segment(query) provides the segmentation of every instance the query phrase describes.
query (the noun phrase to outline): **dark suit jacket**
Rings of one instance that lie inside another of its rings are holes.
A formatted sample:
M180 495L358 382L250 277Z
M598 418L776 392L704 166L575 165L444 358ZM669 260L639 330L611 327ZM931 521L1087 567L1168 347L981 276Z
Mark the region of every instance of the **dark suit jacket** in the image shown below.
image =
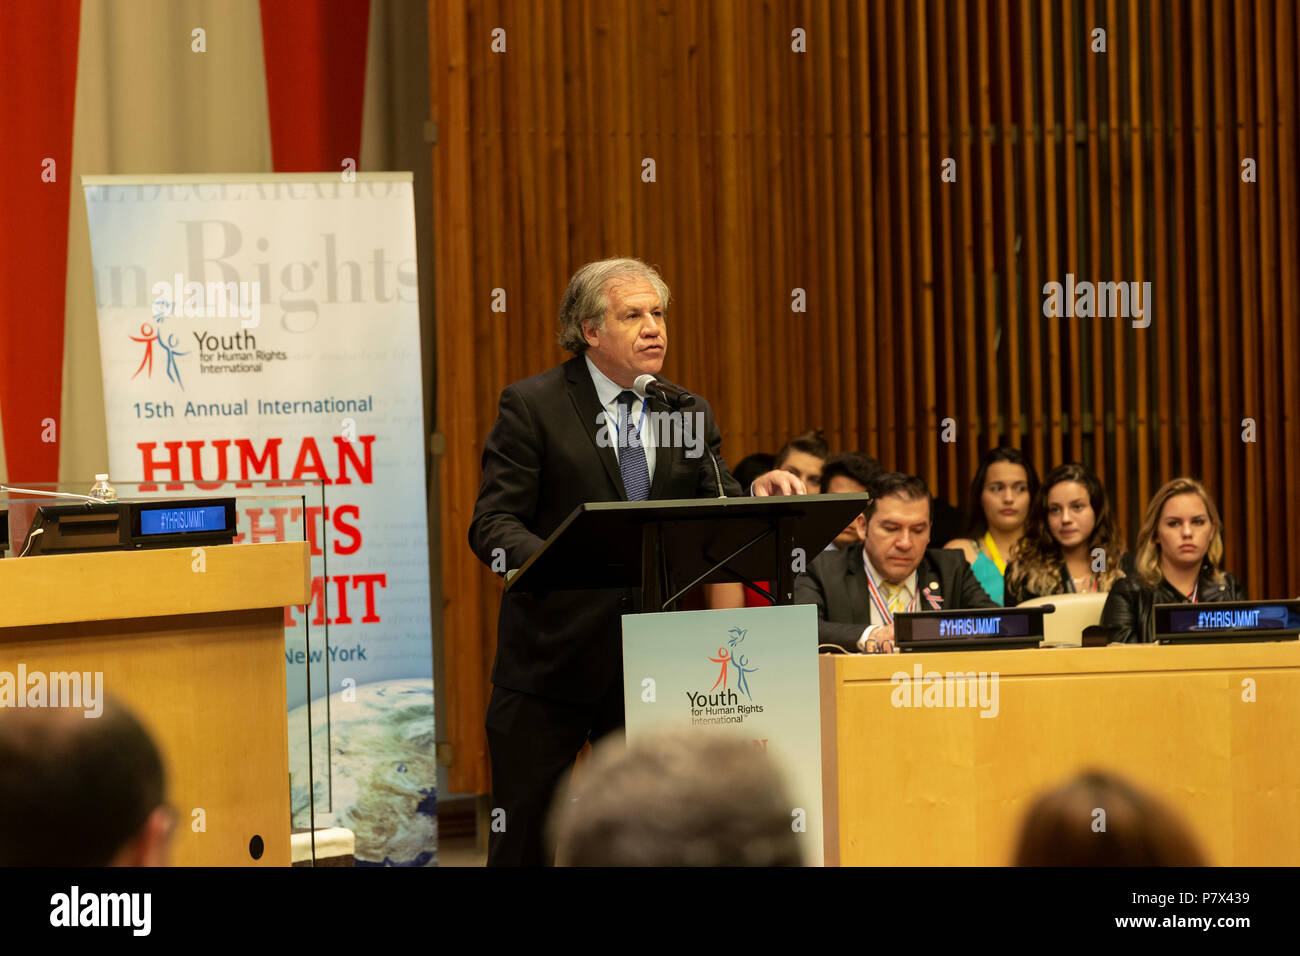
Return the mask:
M585 358L578 356L552 369L506 387L501 393L498 418L484 443L481 485L468 535L471 549L491 568L496 548L504 549L506 569L520 568L578 505L588 502L627 500L614 448L597 446L598 418L602 410ZM532 595L503 594L499 619L497 653L491 679L499 686L556 700L591 703L609 691L612 682L621 680L622 659L620 614L634 611L635 590L603 589ZM707 452L693 460L681 447L658 447L650 494L651 499L714 497L717 493L713 465ZM691 411L704 413L705 439L717 459L725 493L730 497L745 494L727 470L720 452L721 437L708 403L698 396ZM652 399L649 411L670 411L665 404Z
M863 556L863 544L857 543L843 550L826 551L816 557L807 571L796 578L794 589L794 603L813 604L818 608L819 644L834 644L857 653L857 641L867 625L880 622L872 617ZM930 593L943 599L939 609L994 608L999 607L980 586L962 552L957 550L928 549L917 568L918 588L925 588L937 581L938 588L930 588ZM918 604L918 610L931 610L923 596Z
M1121 642L1152 642L1154 635L1153 608L1155 604L1190 603L1187 598L1162 577L1155 588L1147 588L1136 576L1130 575L1116 582L1108 596L1102 612L1101 625L1111 629L1110 640ZM1207 561L1198 579L1198 603L1248 601L1245 585L1232 575L1225 572L1223 583L1214 582L1213 569Z

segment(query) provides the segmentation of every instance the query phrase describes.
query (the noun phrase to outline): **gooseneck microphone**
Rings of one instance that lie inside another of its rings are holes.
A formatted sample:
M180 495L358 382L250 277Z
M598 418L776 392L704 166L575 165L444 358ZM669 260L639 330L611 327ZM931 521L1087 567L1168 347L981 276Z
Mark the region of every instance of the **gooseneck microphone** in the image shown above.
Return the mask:
M90 496L67 492L55 492L15 487L0 482L0 492L17 493L71 500L82 501L88 505L105 503L101 499Z
M633 385L633 389L638 396L644 399L651 396L660 399L676 411L693 405L695 401L694 395L679 387L658 379L653 375L646 373L637 377Z
M648 372L636 378L633 385L634 392L643 399L654 397L659 399L675 410L679 411L694 405L695 397L684 389L670 383L659 380ZM704 446L710 457L713 466L718 499L727 497L722 484L717 460L706 441Z
M33 489L21 488L0 483L0 492L26 494L68 500L73 500L83 502L89 511L92 505L105 503L100 499L90 496L67 492L55 492ZM23 548L18 557L25 557L38 536L44 534L44 528L38 528L31 531L26 538ZM0 533L7 535L9 529L2 529Z

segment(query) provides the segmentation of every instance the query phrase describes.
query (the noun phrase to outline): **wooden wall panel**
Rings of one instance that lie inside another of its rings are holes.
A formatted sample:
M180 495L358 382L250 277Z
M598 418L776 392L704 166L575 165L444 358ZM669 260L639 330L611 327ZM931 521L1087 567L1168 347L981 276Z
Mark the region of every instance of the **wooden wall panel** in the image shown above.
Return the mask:
M863 449L891 467L917 471L959 505L981 452L1002 442L1021 445L1041 470L1080 457L1102 473L1130 542L1150 492L1178 472L1202 476L1218 496L1228 535L1228 562L1256 594L1300 594L1300 500L1291 488L1300 467L1298 105L1299 22L1291 0L1189 4L1168 0L930 0L902 3L818 0L430 0L434 147L438 427L442 435L446 680L454 791L488 790L483 728L500 585L468 552L466 532L478 486L479 455L503 385L563 360L553 336L557 303L571 272L589 259L630 253L660 266L673 292L667 374L710 397L720 417L727 460L776 449L794 431L822 426L835 447ZM1122 318L1045 318L1043 283L1075 280L1152 282L1151 325L1141 330ZM1258 182L1241 182L1243 158L1257 160ZM957 442L940 441L944 418L955 419ZM806 30L807 52L792 50L793 29ZM491 52L496 27L505 29L506 53ZM493 289L505 290L506 312L492 312ZM956 159L956 182L943 182L944 159ZM1253 419L1257 442L1242 442L1243 419ZM1106 52L1093 52L1094 29L1105 29ZM642 181L645 158L655 160L655 182ZM806 295L806 312L791 310L796 288Z

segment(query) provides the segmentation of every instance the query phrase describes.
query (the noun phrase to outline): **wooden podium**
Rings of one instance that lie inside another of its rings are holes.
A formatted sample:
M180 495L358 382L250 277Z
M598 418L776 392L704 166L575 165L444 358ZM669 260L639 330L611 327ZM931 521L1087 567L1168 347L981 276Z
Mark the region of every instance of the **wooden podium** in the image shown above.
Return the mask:
M820 659L826 865L1009 865L1023 816L1038 793L1087 768L1115 771L1162 799L1185 819L1212 865L1300 866L1300 642L1163 646L1142 644L1087 648L826 656ZM925 674L998 674L997 716L982 717L979 707L896 706L896 673L912 678L918 665Z
M0 669L14 672L21 662L28 672L83 671L103 672L103 692L125 703L143 722L160 748L167 772L167 799L178 813L170 854L172 865L290 866L290 807L283 608L310 602L310 553L306 541L205 547L200 557L187 548L0 559ZM196 833L199 809L206 829Z

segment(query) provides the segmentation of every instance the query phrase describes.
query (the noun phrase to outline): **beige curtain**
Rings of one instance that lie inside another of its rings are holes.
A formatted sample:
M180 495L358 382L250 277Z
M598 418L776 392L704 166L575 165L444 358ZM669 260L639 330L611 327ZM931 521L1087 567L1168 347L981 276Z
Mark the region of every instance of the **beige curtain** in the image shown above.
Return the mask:
M89 485L95 473L107 470L107 445L94 282L81 175L107 174L254 172L271 170L271 148L258 0L84 0L81 21L73 146L73 182L70 206L64 365L59 480ZM204 29L206 52L192 52L193 30Z

